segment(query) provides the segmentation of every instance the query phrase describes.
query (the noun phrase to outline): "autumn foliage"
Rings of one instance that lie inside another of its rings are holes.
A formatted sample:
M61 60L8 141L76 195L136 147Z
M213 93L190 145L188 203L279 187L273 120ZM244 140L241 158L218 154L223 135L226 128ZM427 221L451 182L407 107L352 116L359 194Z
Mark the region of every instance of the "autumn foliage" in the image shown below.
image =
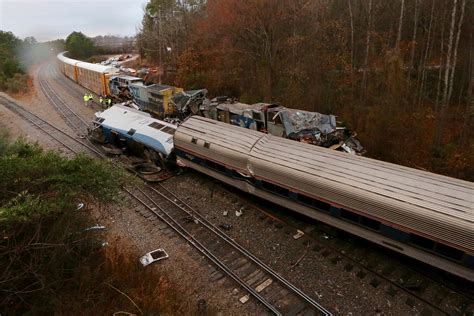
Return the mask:
M145 13L143 29L138 37L148 38L153 30L159 36L153 41L141 42L143 55L158 63L157 55L150 53L161 47L172 47L172 53L163 52L161 62L165 65L167 81L188 89L207 88L212 96L223 95L237 97L244 102L272 102L295 108L334 114L351 128L355 130L371 157L474 181L473 82L473 28L472 24L474 3L463 0L450 1L434 0L320 0L217 0L180 2L160 0L151 0Z

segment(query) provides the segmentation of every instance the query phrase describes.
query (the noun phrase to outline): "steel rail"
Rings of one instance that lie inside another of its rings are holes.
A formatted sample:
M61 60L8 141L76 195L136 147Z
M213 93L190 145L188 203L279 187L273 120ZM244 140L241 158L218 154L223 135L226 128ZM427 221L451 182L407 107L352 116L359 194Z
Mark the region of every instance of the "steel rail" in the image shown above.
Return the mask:
M160 214L158 212L129 190L123 186L124 190L164 222L210 260L241 286L245 289L260 302L265 305L268 309L276 315L282 315L282 313L262 296L252 287L250 286L230 269L199 241L181 225L149 196L139 188L136 188L161 211L170 219L170 221Z
M88 149L97 155L101 157L105 157L105 155L91 146L71 135L65 132L53 124L42 118L36 114L26 109L20 105L0 95L0 100L2 100L6 103L5 106L11 110L27 120L47 134L56 140L74 153L78 153L78 151L71 148L71 147L60 140L52 134L28 117L24 113L26 113L41 122L50 127L54 130L76 142Z
M68 121L70 126L77 129L80 129L79 125L81 124L87 129L88 123L67 105L65 101L56 93L47 80L41 78L42 74L45 70L45 68L41 68L39 72L40 75L38 79L39 82L44 95L46 96L64 119ZM72 121L71 116L78 120L79 120L79 124ZM70 116L65 113L64 108L68 109ZM61 106L56 103L59 102ZM53 100L54 97L57 100Z
M325 315L331 315L331 313L317 302L276 272L266 264L228 236L220 229L209 221L193 208L177 196L159 183L158 185L173 196L178 201L183 204L191 210L190 212L186 210L180 205L172 199L166 196L154 188L147 185L153 191L175 205L190 216L197 216L202 224L213 233L247 257L252 260L255 264L261 268L284 285L303 300L321 312Z

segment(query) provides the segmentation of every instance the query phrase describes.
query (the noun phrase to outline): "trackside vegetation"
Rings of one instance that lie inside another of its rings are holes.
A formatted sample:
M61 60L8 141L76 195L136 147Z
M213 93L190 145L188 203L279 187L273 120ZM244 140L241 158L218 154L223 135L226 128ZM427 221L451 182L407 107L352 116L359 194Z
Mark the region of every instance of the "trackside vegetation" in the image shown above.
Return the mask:
M121 186L133 181L125 172L113 167L110 163L83 156L67 159L56 152L43 150L38 145L19 140L12 143L0 135L0 315L83 314L112 314L119 311L127 311L134 314L158 314L182 311L183 307L179 305L178 294L164 276L157 276L152 269L144 269L138 265L135 255L126 255L113 245L105 245L106 236L101 230L87 229L97 224L89 214L88 209L117 203ZM78 203L84 203L88 206L78 210Z

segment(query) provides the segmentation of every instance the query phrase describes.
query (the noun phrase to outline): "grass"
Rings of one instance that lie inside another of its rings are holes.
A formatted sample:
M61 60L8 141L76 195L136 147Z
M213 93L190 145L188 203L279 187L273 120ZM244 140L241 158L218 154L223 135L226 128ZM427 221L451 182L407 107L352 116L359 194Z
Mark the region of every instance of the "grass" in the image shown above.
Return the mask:
M76 211L78 201L100 206L106 203L116 203L120 194L120 186L131 181L129 176L106 162L83 156L68 159L55 152L42 150L38 145L19 140L12 143L8 141L4 133L0 134L0 315L83 314L112 314L119 311L144 315L188 313L188 308L178 290L174 288L167 278L139 265L136 256L123 255L118 248L102 246L104 237L100 232L83 230L95 223L84 210Z

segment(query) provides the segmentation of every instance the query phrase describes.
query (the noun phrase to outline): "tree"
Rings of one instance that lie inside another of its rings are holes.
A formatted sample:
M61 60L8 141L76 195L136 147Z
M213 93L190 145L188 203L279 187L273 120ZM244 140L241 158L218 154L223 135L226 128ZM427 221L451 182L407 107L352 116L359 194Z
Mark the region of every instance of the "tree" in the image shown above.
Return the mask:
M8 81L13 78L17 74L23 74L23 72L18 55L22 43L13 33L9 32L0 31L0 89L8 90Z
M67 37L65 47L69 51L69 55L73 58L86 59L90 57L94 54L95 50L92 40L87 37L81 32L73 32Z

